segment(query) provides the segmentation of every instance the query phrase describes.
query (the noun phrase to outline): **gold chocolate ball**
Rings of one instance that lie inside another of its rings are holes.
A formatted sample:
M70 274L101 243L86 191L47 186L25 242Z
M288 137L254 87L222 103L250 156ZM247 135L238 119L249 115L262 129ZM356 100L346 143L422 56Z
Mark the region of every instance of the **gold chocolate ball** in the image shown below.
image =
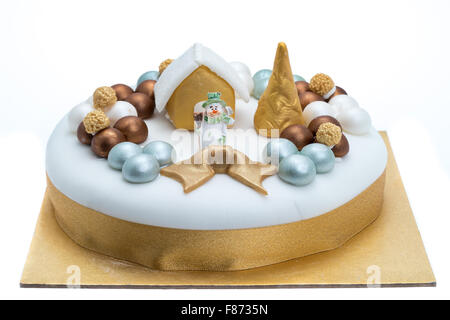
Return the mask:
M336 158L337 157L343 157L347 154L349 153L349 143L347 139L343 133L340 142L333 147L332 150Z
M113 88L105 86L97 89L95 91L93 96L94 108L99 110L106 111L110 109L117 101L117 97L115 92Z
M299 95L304 93L311 90L309 88L309 83L305 81L299 81L295 82L296 87Z
M330 97L327 101L327 102L336 96L341 95L347 95L347 92L342 88L338 86L336 86L336 90L334 94L330 96Z
M126 141L124 134L120 131L114 128L107 128L97 133L93 138L91 144L91 148L94 153L98 156L103 158L107 158L110 150L116 145L122 142Z
M167 59L163 61L159 66L159 73L162 74L167 67L173 62L173 59Z
M132 88L124 84L118 84L114 85L110 88L113 88L116 94L118 102L119 101L123 101L125 100L134 92Z
M305 146L311 143L313 143L314 139L314 137L311 131L306 127L302 125L299 125L295 124L290 126L283 130L280 136L280 138L288 139L296 145L299 151Z
M127 141L132 142L138 144L142 143L147 140L148 134L148 128L146 124L143 120L138 117L132 116L127 116L118 120L114 127L116 129L122 132L125 137Z
M340 127L342 131L342 127L338 120L333 117L329 116L318 116L311 121L308 127L309 131L310 130L315 136L321 124L322 125L324 123L331 123L335 125Z
M310 81L310 85L309 83L310 90L320 95L321 96L323 96L329 93L335 86L335 85L332 79L328 75L321 73L317 73Z
M78 139L81 143L86 145L90 145L93 137L93 135L86 132L86 129L83 122L81 122L78 127L77 132L77 137Z
M154 80L148 80L144 81L137 87L136 92L138 92L143 93L147 95L153 100L155 99L154 94L154 87L156 83L156 81Z
M110 120L104 112L100 110L95 110L87 114L83 120L83 122L85 129L88 134L94 134L110 126Z
M325 144L326 145L330 147L337 145L340 141L342 137L342 129L338 126L329 122L325 122L327 123L322 123L319 127L316 133L315 140L319 143Z
M321 101L325 101L323 97L311 91L307 91L299 95L300 103L302 107L302 110L304 110L308 104L312 103L310 102Z
M155 107L155 101L151 99L148 95L144 94L144 93L137 92L132 94L125 100L133 105L137 111L138 115L139 118L143 119L147 119L151 117L154 111Z

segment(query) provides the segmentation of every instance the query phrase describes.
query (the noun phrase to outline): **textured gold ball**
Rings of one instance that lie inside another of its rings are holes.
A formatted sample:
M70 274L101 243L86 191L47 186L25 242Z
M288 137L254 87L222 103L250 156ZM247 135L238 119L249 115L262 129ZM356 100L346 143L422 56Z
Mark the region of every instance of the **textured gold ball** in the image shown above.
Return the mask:
M324 123L331 123L335 125L340 127L342 131L342 127L338 120L333 117L329 116L320 116L315 118L314 118L310 123L308 127L313 134L315 135L317 132L321 124L322 125Z
M149 118L153 115L155 107L155 101L151 99L148 95L147 95L143 93L137 92L132 94L125 100L133 105L137 111L138 115L139 118L143 119L147 119Z
M348 140L344 134L343 133L340 142L333 147L332 150L335 155L335 157L342 157L349 153L349 149L350 149Z
M118 101L123 101L125 100L134 92L132 88L124 84L117 84L110 87L114 89L116 96Z
M329 93L335 86L334 81L327 75L322 73L318 73L312 78L309 84L310 90L320 95L321 96L323 96Z
M113 88L105 86L97 89L95 91L93 96L94 108L97 109L105 111L109 110L117 101L117 97L115 92Z
M159 73L162 74L167 67L173 62L173 59L167 59L163 61L159 66Z
M85 129L88 134L94 134L110 126L110 121L106 114L103 111L99 110L95 110L87 114L83 120L83 122Z
M98 156L103 158L107 158L110 151L114 146L122 142L126 141L124 134L120 131L114 128L107 128L97 133L93 138L91 144L91 148L94 153Z
M138 144L145 142L148 136L148 128L146 124L143 120L138 117L132 116L126 116L117 121L117 122L114 126L114 128L122 132L125 137L127 141L132 142Z
M303 110L305 109L307 105L313 102L318 101L325 101L323 97L311 91L307 91L299 95L300 103Z
M308 82L304 81L298 81L294 83L296 84L297 91L299 95L305 93L305 92L310 91Z
M143 93L147 95L154 101L155 97L154 96L154 87L156 83L156 81L154 80L148 80L144 81L137 87L136 92L138 92Z
M331 147L337 145L340 141L342 137L342 131L340 127L336 125L329 122L320 125L316 133L316 142L321 143Z
M78 127L77 132L77 137L78 139L81 143L86 145L90 145L93 137L93 135L86 132L86 129L83 122L81 122Z
M302 125L298 125L296 124L290 126L283 130L280 136L280 138L288 139L296 145L299 151L305 146L311 143L313 143L314 139L314 137L311 131L306 127Z

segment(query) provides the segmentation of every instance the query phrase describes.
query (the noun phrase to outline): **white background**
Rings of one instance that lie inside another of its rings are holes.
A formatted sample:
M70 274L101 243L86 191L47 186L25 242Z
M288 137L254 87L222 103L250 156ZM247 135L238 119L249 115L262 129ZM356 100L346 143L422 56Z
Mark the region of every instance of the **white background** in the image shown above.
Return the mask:
M449 220L450 124L450 47L449 42L450 20L450 1L272 1L162 1L16 1L0 1L0 298L216 298L229 299L251 298L300 299L331 298L450 298ZM195 42L202 42L230 61L237 60L247 63L253 72L263 68L271 68L278 41L285 41L289 49L293 71L308 79L318 71L329 74L370 112L376 128L388 131L413 210L438 282L438 288L379 289L255 290L67 290L19 289L19 282L45 189L45 144L54 126L70 108L88 97L96 87L120 82L133 84L142 72L157 69L161 60L175 58Z

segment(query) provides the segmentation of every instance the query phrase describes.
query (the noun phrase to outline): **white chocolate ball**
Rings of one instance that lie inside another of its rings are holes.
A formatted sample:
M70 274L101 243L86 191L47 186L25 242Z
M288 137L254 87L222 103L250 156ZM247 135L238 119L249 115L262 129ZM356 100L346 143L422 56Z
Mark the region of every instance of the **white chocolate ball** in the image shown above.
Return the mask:
M137 112L134 106L131 104L125 101L119 101L106 113L111 122L111 126L114 126L117 121L122 118L126 116L137 116Z
M83 102L73 108L69 113L67 118L68 120L70 131L76 133L78 128L78 127L83 120L87 114L94 110L92 106L88 103L87 102Z
M353 98L347 95L337 95L329 101L329 104L333 106L336 110L337 113L340 114L339 113L352 108L359 108L359 105L357 101Z
M336 117L336 113L333 107L329 104L325 102L321 101L316 101L307 105L305 109L303 110L303 114L306 124L307 127L311 121L317 117L326 115L329 116Z
M361 108L350 108L341 112L337 115L337 119L340 123L342 125L343 131L351 134L358 135L363 135L369 132L372 125L371 122L371 118L367 111Z

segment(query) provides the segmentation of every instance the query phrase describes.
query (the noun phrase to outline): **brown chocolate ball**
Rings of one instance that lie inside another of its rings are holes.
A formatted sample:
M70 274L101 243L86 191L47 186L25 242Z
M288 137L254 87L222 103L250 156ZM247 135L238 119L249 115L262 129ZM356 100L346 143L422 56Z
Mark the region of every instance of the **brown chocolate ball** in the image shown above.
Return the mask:
M136 108L138 115L139 118L143 119L147 119L151 117L154 111L155 107L155 102L154 98L153 100L147 95L143 93L137 92L132 94L124 101L126 101L130 103Z
M347 139L343 133L340 142L333 147L332 150L336 158L337 157L343 157L347 154L349 153L349 143Z
M347 92L345 90L338 86L336 86L336 90L334 94L332 95L331 96L327 101L327 102L333 98L334 97L338 95L347 95Z
M328 122L338 126L342 129L342 127L338 120L333 117L329 116L320 116L315 118L310 122L310 123L308 127L309 130L315 135L321 124L326 123Z
M299 95L300 103L301 104L303 111L306 107L306 106L312 102L319 101L326 101L321 96L311 91L307 91Z
M122 132L125 137L127 141L132 142L138 144L142 143L147 140L148 134L148 128L146 124L143 120L138 117L134 116L127 116L118 120L114 126L114 128Z
M309 88L309 83L305 81L299 81L295 82L296 87L299 95L304 93L311 90Z
M314 137L311 131L306 127L302 125L292 125L283 130L283 131L280 136L280 138L288 139L296 145L299 151L305 146L313 142L314 141Z
M82 121L78 127L77 131L77 135L78 139L82 144L88 145L91 145L91 140L92 142L93 135L86 132L86 129L83 122Z
M121 131L113 128L107 128L94 135L91 144L91 148L94 153L98 156L103 158L107 158L110 150L116 145L127 140L124 135Z
M117 84L112 86L116 94L118 101L124 101L129 96L133 93L133 89L130 87L124 84Z
M154 87L156 83L156 81L154 80L148 80L144 81L137 87L136 92L138 92L143 93L147 95L154 101L155 97L154 96Z

